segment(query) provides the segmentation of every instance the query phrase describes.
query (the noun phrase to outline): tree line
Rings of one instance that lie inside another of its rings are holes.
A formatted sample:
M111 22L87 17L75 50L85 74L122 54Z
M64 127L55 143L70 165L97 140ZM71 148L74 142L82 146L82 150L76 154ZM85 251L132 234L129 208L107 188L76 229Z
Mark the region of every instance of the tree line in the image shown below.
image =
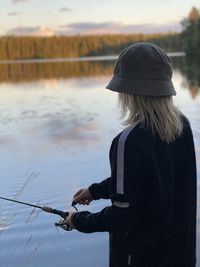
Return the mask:
M0 38L0 60L34 59L41 58L52 58L75 57L119 54L122 49L131 44L135 42L147 41L148 42L153 42L169 52L174 51L179 51L182 49L179 34L175 33L164 33L162 34L113 34L100 35L82 36L65 36L57 37L59 36L45 37L16 37L12 36Z

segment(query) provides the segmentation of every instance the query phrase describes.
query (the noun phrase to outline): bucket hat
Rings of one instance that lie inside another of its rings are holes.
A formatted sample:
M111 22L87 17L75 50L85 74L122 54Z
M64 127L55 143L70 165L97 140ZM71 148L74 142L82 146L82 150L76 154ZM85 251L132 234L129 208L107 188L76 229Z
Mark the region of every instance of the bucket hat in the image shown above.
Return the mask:
M169 96L176 95L176 92L172 82L172 64L169 58L165 52L159 47L151 43L144 42L140 42L132 45L123 50L119 56L116 62L114 69L114 74L112 78L106 88L113 91L126 93L131 94L138 96Z

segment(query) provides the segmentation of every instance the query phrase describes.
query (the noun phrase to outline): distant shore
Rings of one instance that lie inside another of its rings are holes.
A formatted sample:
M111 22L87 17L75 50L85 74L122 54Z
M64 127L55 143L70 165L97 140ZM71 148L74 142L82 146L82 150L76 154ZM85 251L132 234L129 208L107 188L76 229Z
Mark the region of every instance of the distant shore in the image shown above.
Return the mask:
M117 55L128 46L134 43L141 42L151 42L159 46L167 52L184 51L184 49L179 33L141 34L109 34L81 36L54 36L50 37L24 36L14 36L0 37L0 60L33 60L37 59L39 60L67 58L91 57L96 56L98 57L104 55Z
M66 62L70 62L89 61L105 61L116 60L118 57L118 55L110 55L105 56L96 56L78 57L59 58L47 58L43 59L43 58L32 59L28 59L10 60L0 60L0 64L15 64L34 63L49 63ZM179 51L181 52L172 52L166 54L170 57L176 57L185 56L185 52Z

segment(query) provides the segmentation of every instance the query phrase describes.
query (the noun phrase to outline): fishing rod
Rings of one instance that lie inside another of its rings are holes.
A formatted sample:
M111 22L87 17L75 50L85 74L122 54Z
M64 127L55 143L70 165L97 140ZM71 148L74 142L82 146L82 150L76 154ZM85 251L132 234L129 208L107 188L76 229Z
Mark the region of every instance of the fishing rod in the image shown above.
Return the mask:
M60 216L63 218L57 223L55 223L55 226L58 226L67 231L71 230L69 226L65 221L65 220L69 214L70 213L59 210L46 206L41 206L32 204L25 202L20 201L8 198L2 197L0 197L0 199L16 203L24 205L29 206L36 208L38 208L44 211L45 212L55 214ZM77 211L77 208L73 206Z

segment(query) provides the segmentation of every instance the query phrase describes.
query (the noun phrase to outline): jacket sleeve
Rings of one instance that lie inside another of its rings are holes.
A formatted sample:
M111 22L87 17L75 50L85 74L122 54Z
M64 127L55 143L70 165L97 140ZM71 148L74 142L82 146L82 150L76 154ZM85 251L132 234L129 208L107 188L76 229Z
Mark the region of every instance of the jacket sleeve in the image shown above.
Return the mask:
M88 211L77 212L73 214L72 218L72 222L75 227L75 229L79 231L84 233L101 232L106 232L104 231L110 232L115 231L119 232L124 231L127 229L128 225L128 218L127 220L128 214L129 214L128 209L123 209L113 205L103 209L102 211L96 213L92 213Z
M95 183L90 186L89 185L89 189L88 187L90 193L95 200L102 199L100 198L105 199L109 199L110 197L109 191L110 183L110 177L106 179L99 183Z
M110 199L110 191L111 181L111 177L108 178L99 183L95 183L90 186L89 187L88 189L92 196L95 200L102 199ZM113 153L114 140L113 140L111 145L109 154L111 158L112 151Z
M135 203L139 203L134 199L135 193L135 182L139 178L139 174L141 170L141 162L140 151L133 146L128 146L125 153L126 155L124 164L125 174L124 180L126 184L124 194L120 194L116 192L117 183L115 175L111 176L109 179L111 183L115 188L112 188L112 193L111 197L112 201L112 205L103 209L99 212L93 213L86 211L78 212L73 214L72 218L72 222L77 230L84 233L101 232L106 231L111 232L115 231L119 232L123 231L124 232L128 231L130 226L135 219L136 214L135 211L139 207L135 207Z

